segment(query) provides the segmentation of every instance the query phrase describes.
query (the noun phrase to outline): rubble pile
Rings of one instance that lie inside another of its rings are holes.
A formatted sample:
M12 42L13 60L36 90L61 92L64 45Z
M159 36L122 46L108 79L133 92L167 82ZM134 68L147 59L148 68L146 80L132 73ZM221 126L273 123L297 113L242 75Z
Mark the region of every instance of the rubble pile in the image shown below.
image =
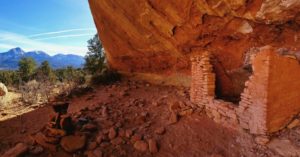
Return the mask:
M39 154L50 154L54 157L62 154L69 155L75 154L93 157L112 155L119 156L150 156L160 151L160 141L168 129L167 128L177 123L181 117L191 115L195 108L192 103L178 99L178 100L169 101L168 93L162 95L159 99L150 101L143 98L131 98L130 94L131 89L140 87L131 83L126 88L119 91L118 94L108 95L112 101L108 103L99 103L82 108L79 112L68 113L69 103L65 102L56 102L51 105L56 114L51 116L49 122L39 131L31 135L32 143L28 144L21 143L28 147L20 153ZM180 97L184 98L188 101L187 91L178 90L176 94ZM162 110L166 109L166 114L162 116L153 110ZM111 85L108 90L116 90L119 85ZM120 103L120 97L129 100L124 103ZM89 96L86 101L91 101L93 97ZM157 118L162 119L163 123L158 122ZM149 87L149 84L144 86Z

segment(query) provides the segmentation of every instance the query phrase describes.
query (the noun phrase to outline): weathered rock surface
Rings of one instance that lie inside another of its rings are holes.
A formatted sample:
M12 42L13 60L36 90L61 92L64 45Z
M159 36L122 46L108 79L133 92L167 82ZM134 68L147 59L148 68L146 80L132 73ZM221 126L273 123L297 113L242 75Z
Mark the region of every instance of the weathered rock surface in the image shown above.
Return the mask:
M237 69L242 67L245 54L253 47L259 47L267 45L271 45L275 47L283 47L297 51L300 49L300 42L299 38L300 34L299 24L300 0L254 0L250 1L242 0L199 1L187 0L176 0L172 1L158 0L127 0L126 2L119 0L114 1L108 0L90 0L90 5L96 25L107 54L108 60L112 68L125 72L150 73L150 75L144 75L144 79L155 80L163 79L173 83L179 83L190 79L190 56L201 53L203 49L213 51L216 58L216 68L218 89L223 96L231 96L240 87L235 87L236 82L242 77ZM176 80L168 79L174 77L178 78Z
M114 128L110 128L109 133L108 135L109 139L114 139L116 137L117 133L115 129Z
M134 148L139 151L144 152L148 150L148 145L145 141L139 140L140 141L136 141L134 144Z
M269 148L275 151L279 154L283 156L292 156L290 157L294 156L297 157L295 156L300 156L300 150L291 143L292 142L286 139L275 139L271 141L268 145Z
M25 154L28 150L29 149L27 145L23 143L18 143L16 146L10 149L5 153L1 156L4 157L16 157L24 155L24 152Z
M292 121L287 127L287 128L291 129L296 127L300 125L300 120L298 119L296 119Z
M6 87L3 83L0 82L0 97L1 97L5 96L8 92L7 88Z
M86 137L85 136L81 136L69 135L71 136L67 136L63 137L60 143L63 148L68 152L72 153L77 151L78 150L82 149L85 145L86 141Z
M149 139L148 142L149 147L149 151L152 153L157 153L158 151L157 142L153 139Z

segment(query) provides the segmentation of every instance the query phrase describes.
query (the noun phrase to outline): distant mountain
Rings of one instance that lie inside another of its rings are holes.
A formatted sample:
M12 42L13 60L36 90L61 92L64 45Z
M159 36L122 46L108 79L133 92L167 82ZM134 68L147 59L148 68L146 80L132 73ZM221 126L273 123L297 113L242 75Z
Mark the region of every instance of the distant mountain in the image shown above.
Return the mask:
M26 57L32 57L37 63L39 66L43 61L47 61L50 63L51 67L55 69L62 68L69 66L71 66L75 68L79 68L83 66L84 62L85 62L83 57L81 56L69 54L65 55L66 54L59 54L52 56L48 55L46 52L40 51L34 51L26 52L20 48L18 47L10 50L6 52L0 53L0 69L7 69L13 70L18 68L18 63L21 58Z

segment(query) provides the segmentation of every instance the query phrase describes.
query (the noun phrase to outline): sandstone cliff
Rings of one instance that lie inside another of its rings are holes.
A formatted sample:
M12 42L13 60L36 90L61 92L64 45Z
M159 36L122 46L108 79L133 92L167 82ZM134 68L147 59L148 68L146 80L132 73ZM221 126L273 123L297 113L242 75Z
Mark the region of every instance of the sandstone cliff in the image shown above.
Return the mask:
M300 49L300 0L125 0L90 0L90 6L99 33L107 53L109 63L113 68L121 71L130 72L158 74L164 76L175 74L182 74L188 78L190 74L190 59L191 55L199 54L204 50L212 51L216 57L215 65L217 76L217 89L223 95L234 95L239 92L240 88L239 84L243 84L244 79L240 82L239 78L247 78L248 75L239 70L243 65L245 54L250 51L252 47L259 47L267 45L271 45L278 48L286 48L295 51Z

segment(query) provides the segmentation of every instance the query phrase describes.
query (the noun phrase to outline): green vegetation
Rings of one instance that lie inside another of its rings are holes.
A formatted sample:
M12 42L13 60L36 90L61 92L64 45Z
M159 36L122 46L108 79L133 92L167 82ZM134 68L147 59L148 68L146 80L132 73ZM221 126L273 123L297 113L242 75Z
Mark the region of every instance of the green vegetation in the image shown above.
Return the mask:
M101 42L99 38L97 33L93 38L88 41L88 51L86 57L85 55L85 60L86 62L84 66L85 71L92 75L91 83L94 84L109 84L120 80L121 77L120 74L113 70L108 68L106 60L106 56Z
M69 67L62 69L58 69L54 71L56 77L58 81L63 82L74 82L78 84L84 84L86 81L85 77L86 75L85 71L81 69L74 69L74 68L69 66Z
M17 87L18 86L26 83L32 80L35 80L39 82L47 82L54 83L58 81L61 82L75 82L78 84L83 84L85 83L85 79L86 73L82 70L84 69L76 69L72 67L67 67L63 69L57 69L53 70L47 61L42 62L40 66L36 68L36 64L35 61L31 58L23 58L19 63L19 69L15 71L13 70L4 70L0 71L0 82L1 82L8 86L13 86Z
M98 74L102 72L106 67L106 63L105 54L101 41L100 41L97 33L92 39L88 40L88 51L85 57L85 62L84 69L91 74Z
M35 76L36 80L40 81L41 82L47 81L54 82L56 79L55 73L53 71L50 66L48 61L45 61L41 63L41 64L36 71Z
M120 80L120 75L115 71L109 69L107 65L105 53L101 42L99 38L97 33L93 38L87 41L88 45L88 51L85 57L86 62L83 69L75 69L71 67L67 67L62 69L52 69L48 61L44 61L38 66L36 62L33 58L22 58L19 62L19 69L15 71L10 70L0 71L0 81L9 86L18 86L26 83L30 81L35 80L39 82L55 83L56 82L73 82L77 84L82 84L86 83L86 78L91 78L91 82L94 84L108 84ZM91 77L86 77L88 75Z
M0 82L1 82L8 86L12 86L18 84L20 81L19 73L16 71L12 71L6 70L4 71L0 71Z
M19 76L21 77L22 81L28 82L32 77L35 72L36 68L36 64L37 65L34 59L30 57L26 58L22 58L19 62L19 68L18 73L19 71Z

